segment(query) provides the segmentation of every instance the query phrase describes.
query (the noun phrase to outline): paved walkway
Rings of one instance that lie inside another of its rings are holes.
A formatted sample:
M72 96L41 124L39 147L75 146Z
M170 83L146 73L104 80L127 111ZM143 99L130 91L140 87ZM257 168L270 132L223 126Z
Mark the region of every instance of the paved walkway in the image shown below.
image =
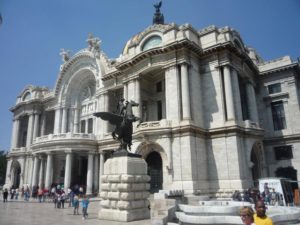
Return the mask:
M130 225L151 225L150 220L135 221L126 223L122 222L99 220L97 216L99 208L99 201L91 201L88 210L88 219L82 221L82 215L78 215L73 215L73 208L68 206L67 202L65 209L60 209L54 208L54 203L39 203L35 200L30 202L18 201L3 203L3 200L1 198L0 207L0 225L51 225L55 224L68 225L84 224L91 225L121 225L125 224ZM80 214L81 214L81 207L80 210Z

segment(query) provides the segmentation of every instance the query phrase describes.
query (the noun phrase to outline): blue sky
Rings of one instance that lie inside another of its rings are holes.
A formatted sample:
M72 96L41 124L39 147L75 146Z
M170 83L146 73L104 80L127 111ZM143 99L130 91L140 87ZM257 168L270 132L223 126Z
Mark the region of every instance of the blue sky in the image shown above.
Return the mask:
M0 150L9 150L12 125L12 113L8 110L15 104L16 98L27 85L44 86L54 88L61 62L61 58L59 54L61 48L69 49L74 54L81 49L87 47L86 40L90 32L102 40L102 49L109 58L114 58L118 57L127 41L134 35L142 31L152 24L152 18L154 11L153 5L160 0L20 0L0 0L0 12L3 18L3 22L0 26L0 114L1 118L0 135ZM189 22L197 31L212 24L218 27L230 26L239 32L245 44L256 49L265 61L289 55L295 60L300 56L300 24L300 0L164 0L161 10L165 18L165 23L175 23L179 25Z

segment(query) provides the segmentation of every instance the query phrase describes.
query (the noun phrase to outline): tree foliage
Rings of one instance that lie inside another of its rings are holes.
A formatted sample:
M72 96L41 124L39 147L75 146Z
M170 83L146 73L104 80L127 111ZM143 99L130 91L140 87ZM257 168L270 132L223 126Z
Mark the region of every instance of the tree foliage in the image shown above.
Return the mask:
M0 184L4 184L5 180L6 172L7 160L6 158L7 154L4 150L0 150Z

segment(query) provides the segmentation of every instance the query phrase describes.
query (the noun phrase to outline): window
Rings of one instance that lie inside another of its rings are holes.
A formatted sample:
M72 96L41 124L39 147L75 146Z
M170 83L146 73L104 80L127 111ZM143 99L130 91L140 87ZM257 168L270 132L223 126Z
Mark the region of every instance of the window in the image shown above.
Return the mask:
M93 119L91 118L89 119L88 120L88 133L93 133Z
M157 101L157 119L160 120L162 119L162 101Z
M23 101L26 101L31 99L31 93L30 92L26 92L26 93L23 97Z
M282 130L286 128L286 124L284 108L282 100L277 102L272 102L271 105L272 114L273 120L274 130Z
M86 121L85 120L81 120L81 130L80 128L81 132L81 133L85 133L85 125Z
M277 146L279 147L274 147L274 152L276 160L283 160L292 159L293 157L292 146Z
M163 90L163 86L162 81L158 82L156 84L156 92L162 92Z
M155 35L155 36L150 37L145 43L142 48L142 51L144 51L155 47L161 44L162 40L160 36Z
M280 83L276 83L274 84L268 85L268 90L269 94L272 94L281 92L281 84Z

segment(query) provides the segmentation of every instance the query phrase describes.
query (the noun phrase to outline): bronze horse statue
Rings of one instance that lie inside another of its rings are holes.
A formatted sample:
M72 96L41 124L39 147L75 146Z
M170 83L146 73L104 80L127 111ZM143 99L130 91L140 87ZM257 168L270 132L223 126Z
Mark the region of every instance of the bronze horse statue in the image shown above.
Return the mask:
M137 125L139 126L142 122L140 118L135 116L133 113L132 107L136 107L140 105L139 104L131 100L132 101L126 101L124 106L124 103L123 105L124 99L121 99L117 108L117 112L116 113L104 112L100 112L94 113L94 116L99 117L104 120L108 121L112 124L116 126L112 134L113 139L117 140L120 142L120 146L118 150L127 150L125 151L131 150L132 140L133 127L132 123L137 121L141 122Z

